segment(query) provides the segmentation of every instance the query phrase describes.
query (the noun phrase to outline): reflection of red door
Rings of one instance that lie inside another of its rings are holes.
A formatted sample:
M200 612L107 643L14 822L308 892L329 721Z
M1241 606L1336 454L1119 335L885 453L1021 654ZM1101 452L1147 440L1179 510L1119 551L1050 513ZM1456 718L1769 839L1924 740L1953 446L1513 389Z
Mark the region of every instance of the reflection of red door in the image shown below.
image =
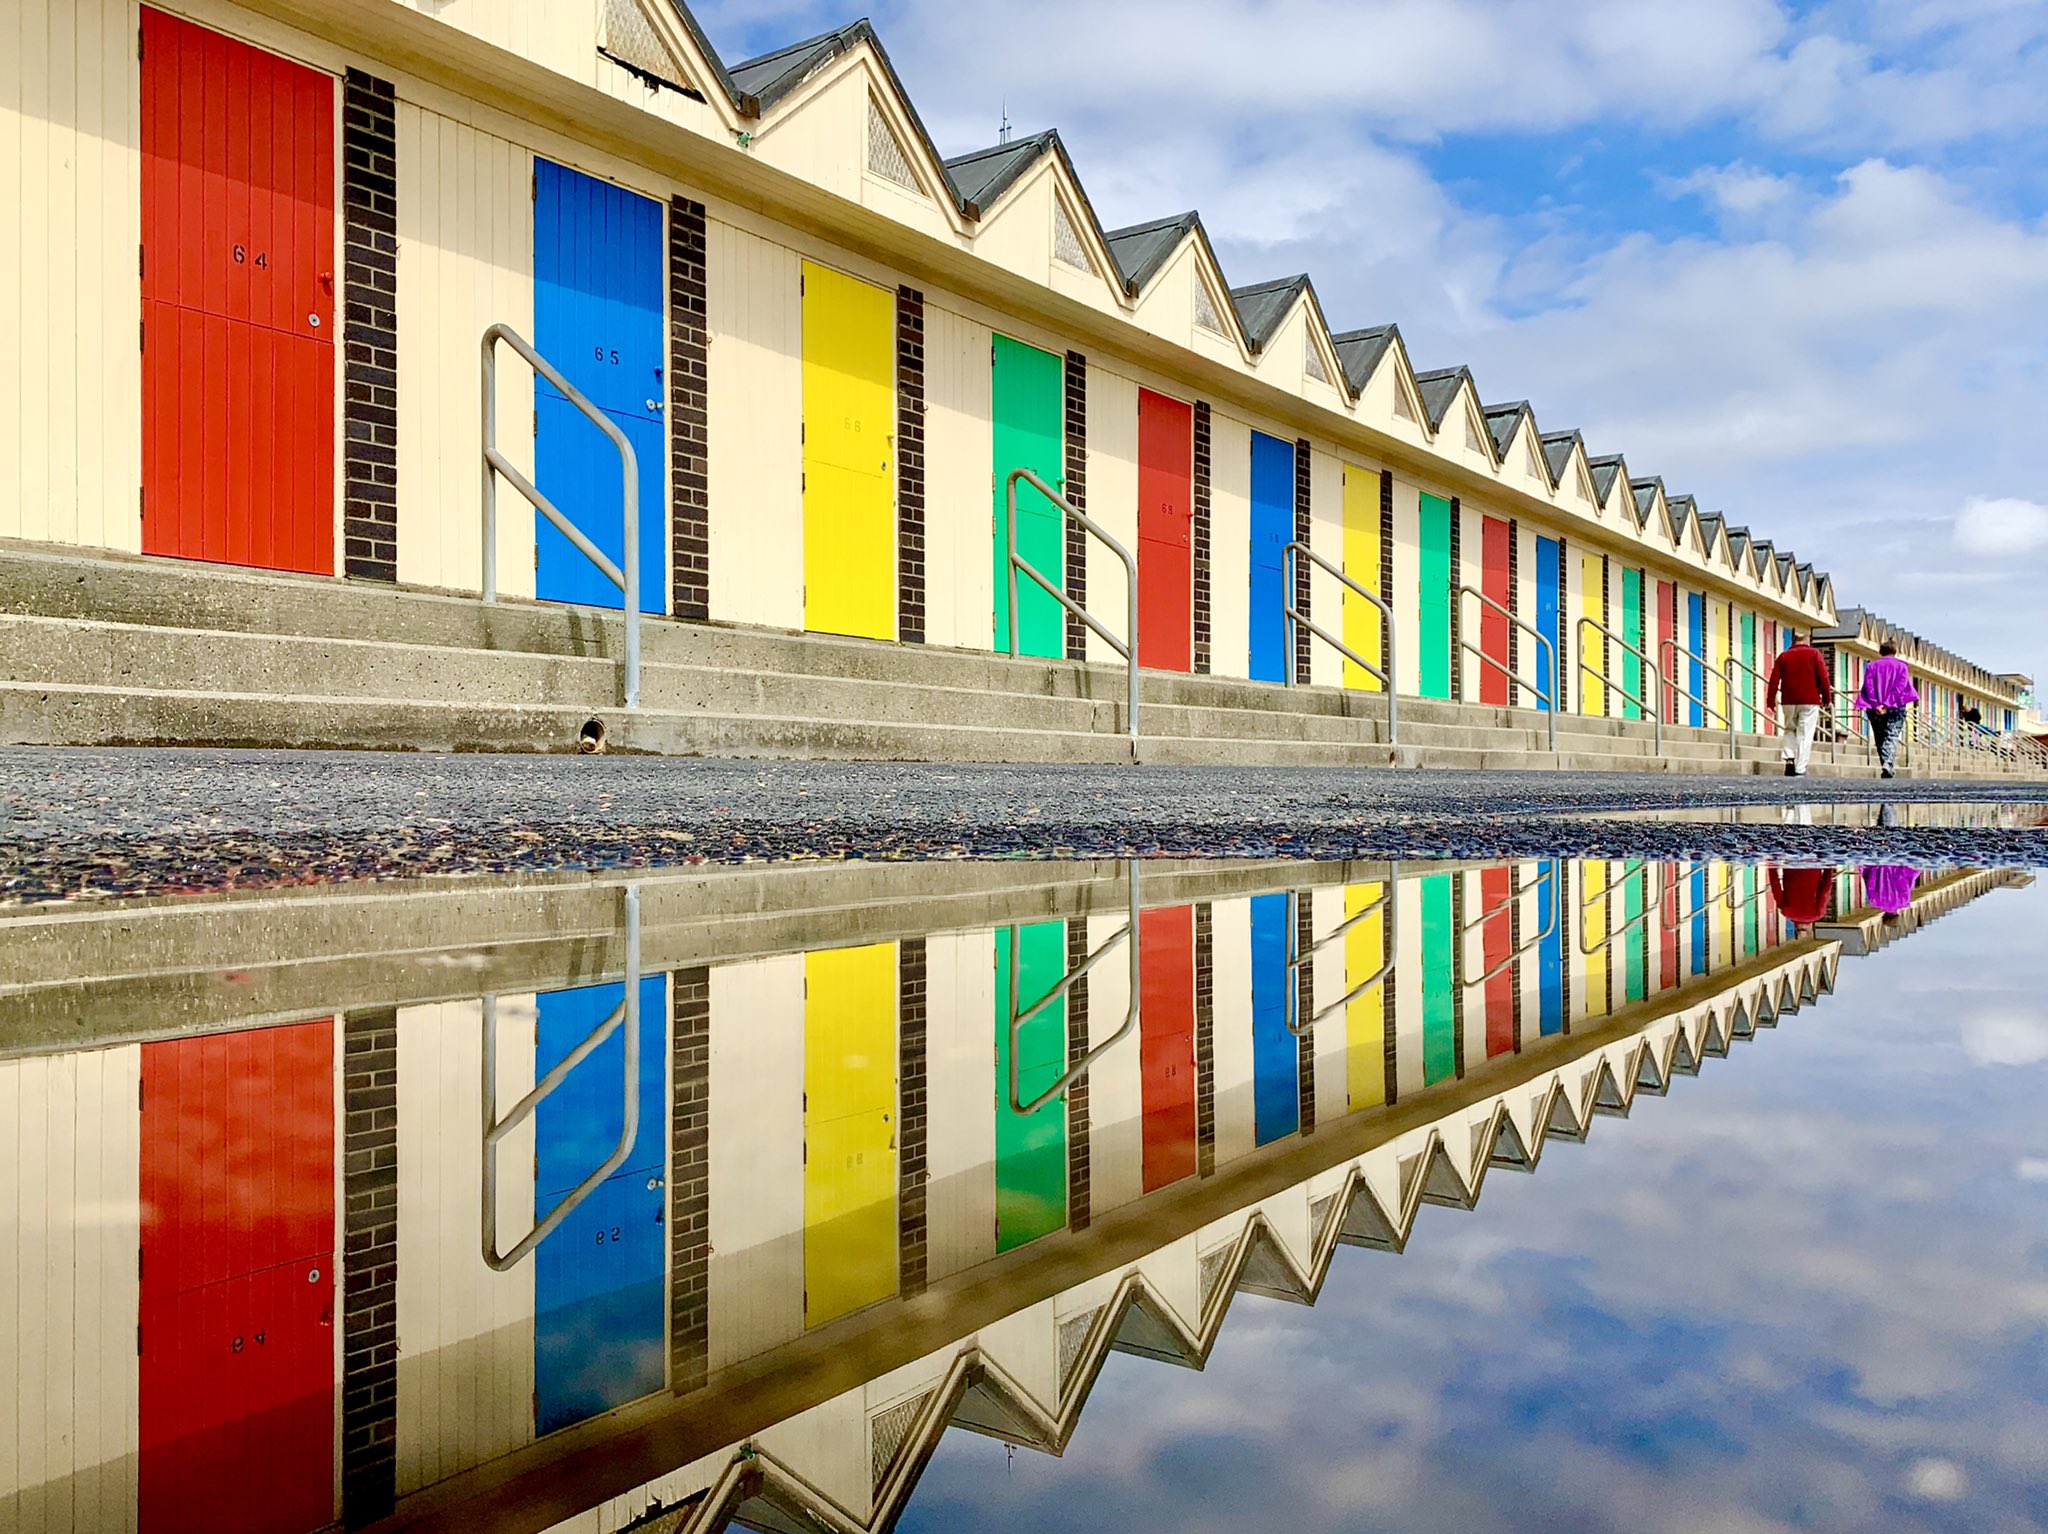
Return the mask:
M301 1534L333 1519L334 1025L321 1022L143 1046L141 1164L140 1515L149 1534Z
M1187 404L1140 389L1138 407L1139 662L1145 667L1186 672L1192 668L1192 409Z
M333 90L330 77L147 7L141 12L141 196L143 332L143 542L148 552L262 567L333 572L334 368Z
M1499 705L1512 702L1507 670L1510 626L1506 614L1482 603L1473 603L1480 616L1479 645L1482 652L1498 664L1476 663L1480 671L1479 699L1482 703ZM1482 517L1482 591L1493 602L1506 609L1512 604L1509 574L1510 528L1508 522L1490 517Z
M1142 1087L1142 1179L1148 1193L1193 1174L1196 1169L1196 1086L1194 1048L1195 997L1193 907L1183 906L1142 912L1140 919L1140 1044Z
M1512 906L1514 870L1506 867L1484 869L1480 875L1481 911L1487 914L1481 933L1482 953L1481 975L1499 968L1483 986L1487 1057L1512 1052L1515 1046L1514 1022L1515 966L1507 961L1513 950L1513 915Z

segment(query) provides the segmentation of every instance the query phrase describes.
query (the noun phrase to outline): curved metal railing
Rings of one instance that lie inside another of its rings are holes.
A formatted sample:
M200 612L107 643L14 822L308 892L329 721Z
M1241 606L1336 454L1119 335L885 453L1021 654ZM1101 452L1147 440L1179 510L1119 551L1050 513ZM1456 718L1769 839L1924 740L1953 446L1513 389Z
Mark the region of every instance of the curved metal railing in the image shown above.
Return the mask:
M1137 653L1138 626L1137 567L1135 559L1116 538L1028 468L1013 469L1006 480L1007 513L1007 590L1010 654L1017 657L1019 644L1017 575L1020 570L1107 643L1125 660L1127 668L1127 733L1135 762L1139 738L1140 694ZM1128 635L1119 638L1017 551L1017 487L1020 480L1029 484L1117 556L1126 569Z
M1584 657L1583 630L1590 627L1639 660L1649 673L1651 684L1648 690L1652 698L1662 694L1662 677L1656 662L1598 620L1582 615L1578 620L1576 631L1581 639L1578 670L1598 678L1603 686L1636 705L1652 722L1655 748L1661 754L1663 724L1660 709L1607 676L1604 667L1595 667Z
M1289 686L1297 684L1294 659L1298 646L1297 626L1303 627L1379 681L1387 699L1388 745L1398 744L1398 690L1392 678L1395 667L1396 622L1389 606L1304 542L1290 541L1283 551L1283 608L1286 625L1287 659L1285 680ZM1295 605L1294 595L1299 577L1295 561L1302 555L1369 604L1380 614L1387 664L1385 669L1357 654L1339 638L1319 626Z
M1519 686L1534 694L1545 706L1548 717L1548 750L1556 753L1558 672L1554 642L1539 629L1523 620L1503 605L1476 588L1454 581L1449 583L1453 600L1461 602L1466 595L1476 598L1487 608L1506 618L1510 624L1534 637L1548 655L1551 684L1548 692L1523 678L1504 663L1460 637L1460 647L1506 675L1512 686Z

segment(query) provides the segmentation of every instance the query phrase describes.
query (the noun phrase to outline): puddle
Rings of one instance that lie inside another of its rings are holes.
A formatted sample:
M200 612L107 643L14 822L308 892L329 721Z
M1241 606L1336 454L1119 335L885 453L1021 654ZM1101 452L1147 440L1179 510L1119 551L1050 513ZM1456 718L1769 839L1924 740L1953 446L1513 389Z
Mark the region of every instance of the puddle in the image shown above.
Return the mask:
M2006 831L2048 829L2048 804L2000 802L1817 802L1794 804L1722 806L1688 806L1647 810L1588 812L1602 819L1717 825L1844 827L1852 829L1978 829Z
M299 894L0 919L0 1379L0 1503L20 1529L794 1530L1375 1529L2029 1526L2041 1522L2048 1159L2038 1108L2048 1077L2048 900L2026 872L1538 860L1518 863L818 865L534 887Z

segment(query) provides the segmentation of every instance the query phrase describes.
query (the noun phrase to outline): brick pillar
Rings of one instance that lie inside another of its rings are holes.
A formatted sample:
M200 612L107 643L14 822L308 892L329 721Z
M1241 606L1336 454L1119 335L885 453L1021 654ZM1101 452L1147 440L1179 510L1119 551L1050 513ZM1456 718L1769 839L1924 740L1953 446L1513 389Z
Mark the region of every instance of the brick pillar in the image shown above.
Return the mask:
M1453 599L1446 593L1450 606L1449 623L1450 673L1453 697L1457 701L1464 701L1465 657L1461 642L1464 604L1462 598ZM1461 498L1453 496L1449 504L1449 561L1452 580L1462 582L1462 521Z
M1520 1054L1523 1047L1524 1010L1522 981L1524 960L1517 956L1508 969L1512 985L1511 1012L1514 1053ZM1511 872L1511 886L1512 898L1509 915L1511 953L1519 954L1522 946L1522 894L1522 870L1518 864Z
M928 994L927 941L921 938L904 938L899 944L898 968L900 1065L898 1222L899 1226L899 1294L906 1299L925 1292L928 1274Z
M1314 1010L1314 960L1310 950L1313 943L1313 891L1305 890L1298 894L1295 938L1299 960L1297 973L1296 1022L1301 1031L1297 1038L1298 1106L1301 1134L1312 1133L1315 1127L1315 1053L1312 1027L1309 1022Z
M1195 906L1195 1053L1196 1057L1198 1177L1211 1177L1215 1170L1215 1099L1213 932L1212 907L1206 902Z
M1454 1077L1462 1081L1466 1071L1465 1051L1466 1035L1465 932L1466 910L1466 886L1470 877L1469 870L1454 875L1452 882L1452 906L1451 937L1453 945L1452 976Z
M394 1007L353 1010L343 1020L342 1476L344 1514L351 1526L389 1514L395 1499L397 1299L397 1025Z
M925 304L922 292L903 285L897 293L897 463L899 639L907 643L924 643L926 626Z
M1380 552L1379 595L1390 612L1398 613L1401 609L1395 604L1393 555L1395 538L1394 523L1394 476L1390 469L1380 474L1379 516L1380 520ZM1383 614L1381 624L1381 644L1379 661L1382 673L1392 674L1393 625ZM1386 689L1390 692L1396 690L1390 683Z
M1082 353L1070 351L1066 354L1064 376L1064 425L1065 497L1079 510L1086 512L1086 359ZM1064 517L1065 592L1075 604L1087 606L1086 567L1086 534L1074 520ZM1085 660L1088 629L1072 612L1064 612L1067 658Z
M677 195L670 200L668 267L670 317L668 343L668 420L670 437L671 567L671 611L674 617L702 621L709 617L708 462L708 344L706 211L702 204Z
M1294 539L1312 546L1312 505L1311 448L1306 438L1295 442L1294 465ZM1312 616L1311 599L1312 595L1311 566L1306 559L1296 559L1293 601L1297 610L1306 618ZM1297 683L1308 683L1311 673L1311 636L1305 625L1297 625L1292 663Z
M1066 1089L1068 1162L1068 1227L1075 1230L1087 1229L1091 1221L1090 1193L1091 1180L1088 1076L1084 1073ZM1090 1021L1088 983L1084 976L1067 991L1067 1066L1070 1070L1086 1056L1089 1048ZM1088 950L1088 931L1086 917L1073 917L1066 922L1066 967L1069 974L1086 961ZM1139 934L1132 932L1129 941L1136 943Z
M1561 714L1569 712L1569 701L1577 675L1576 651L1566 648L1572 623L1569 608L1569 549L1567 539L1561 534L1558 539L1559 595L1555 657L1557 662L1556 697L1555 709Z
M673 1001L672 1108L669 1190L670 1294L670 1388L678 1393L702 1388L707 1377L709 1322L708 1290L709 1232L709 1064L710 1018L708 968L697 967L672 974Z
M1573 861L1560 858L1553 863L1555 870L1553 894L1557 904L1557 926L1563 958L1560 968L1560 1012L1562 1033L1569 1035L1572 1027L1572 966L1575 952L1571 920L1573 900L1576 896L1576 888L1571 879Z
M397 577L397 271L395 97L392 83L351 68L343 78L342 173L343 302L343 575L392 583Z
M1212 664L1211 571L1212 467L1212 429L1211 406L1200 400L1194 405L1193 451L1193 506L1191 524L1193 572L1192 612L1193 670L1200 675L1210 672Z
M1508 523L1509 535L1508 558L1508 605L1511 616L1521 617L1519 577L1519 519L1510 518ZM1520 629L1511 621L1507 634L1507 662L1510 672L1519 677ZM1508 700L1511 707L1521 703L1525 695L1519 685L1511 681L1508 688Z

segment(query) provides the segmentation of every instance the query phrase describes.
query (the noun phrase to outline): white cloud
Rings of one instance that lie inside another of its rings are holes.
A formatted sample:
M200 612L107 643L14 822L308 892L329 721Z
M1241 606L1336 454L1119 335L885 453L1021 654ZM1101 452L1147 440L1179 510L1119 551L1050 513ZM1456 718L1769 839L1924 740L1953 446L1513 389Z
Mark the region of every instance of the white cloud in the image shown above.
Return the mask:
M1985 1065L2022 1066L2048 1061L2048 1016L2014 1010L1996 1010L1965 1019L1960 1028L1961 1044L1972 1062Z
M1675 195L1692 194L1700 197L1719 212L1739 218L1750 218L1781 206L1797 191L1797 181L1789 176L1779 176L1740 161L1724 166L1699 168L1688 175L1670 182L1667 189Z
M2027 1157L2020 1160L2016 1168L2016 1174L2021 1181L2048 1183L2048 1158L2036 1157Z
M1968 1479L1962 1467L1949 1459L1927 1458L1915 1462L1908 1473L1905 1486L1911 1494L1923 1500L1949 1502L1960 1500L1968 1490Z
M1955 519L1954 542L1963 553L1992 557L2026 556L2048 546L2048 506L2020 499L1972 497Z

